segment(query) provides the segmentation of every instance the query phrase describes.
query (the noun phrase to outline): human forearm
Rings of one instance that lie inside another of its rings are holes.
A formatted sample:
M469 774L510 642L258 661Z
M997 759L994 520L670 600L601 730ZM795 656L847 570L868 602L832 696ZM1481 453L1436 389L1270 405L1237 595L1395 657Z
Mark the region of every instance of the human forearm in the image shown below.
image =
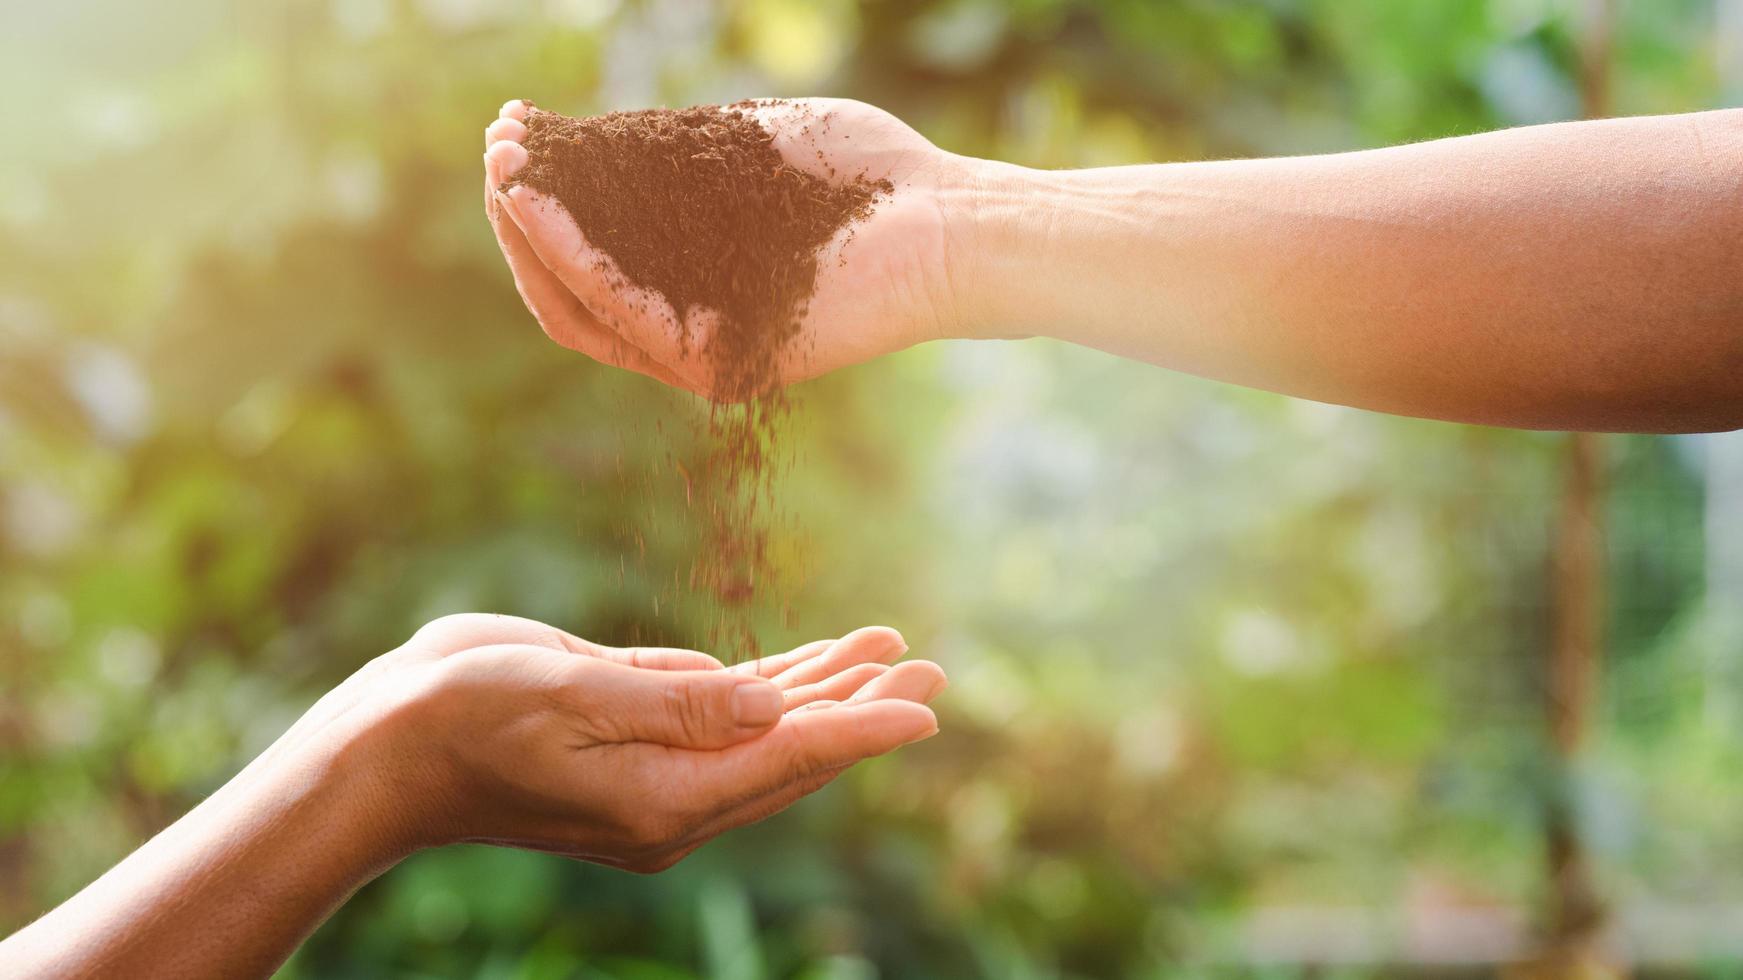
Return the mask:
M0 945L0 956L22 976L245 977L270 975L309 933L360 885L393 863L405 851L382 788L373 781L377 767L358 756L363 747L324 743L301 746L271 769L240 776L70 900Z
M247 977L268 975L355 888L416 848L470 840L532 847L632 870L659 871L720 832L768 815L819 787L843 768L936 731L936 717L924 706L945 684L941 669L922 660L891 665L906 649L898 633L873 627L728 669L695 650L606 648L537 622L505 616L458 615L435 621L327 694L279 740L226 786L65 904L0 944L7 976Z
M1328 156L1049 172L986 163L972 214L953 236L965 334L1048 334L1206 376L1329 401L1412 415L1533 427L1700 430L1743 425L1743 421L1743 111L1528 128L1382 150Z

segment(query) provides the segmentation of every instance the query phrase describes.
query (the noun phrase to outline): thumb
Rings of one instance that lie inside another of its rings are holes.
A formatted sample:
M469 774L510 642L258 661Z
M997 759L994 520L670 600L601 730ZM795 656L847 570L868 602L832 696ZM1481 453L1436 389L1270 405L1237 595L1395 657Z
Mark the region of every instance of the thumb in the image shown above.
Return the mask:
M594 659L583 672L581 696L590 728L611 742L646 742L691 749L717 749L743 742L767 731L779 721L784 710L782 692L769 680L721 670L660 670L640 668Z

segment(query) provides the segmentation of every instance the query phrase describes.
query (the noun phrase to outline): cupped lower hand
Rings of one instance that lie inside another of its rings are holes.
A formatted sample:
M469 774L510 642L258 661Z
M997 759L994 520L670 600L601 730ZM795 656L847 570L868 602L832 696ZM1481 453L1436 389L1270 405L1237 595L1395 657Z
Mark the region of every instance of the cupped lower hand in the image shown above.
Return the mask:
M852 177L889 181L893 191L878 198L870 215L841 230L819 255L815 290L798 323L797 334L780 350L776 381L789 384L927 340L957 335L960 319L951 275L953 218L975 186L972 161L942 151L889 113L861 102L833 99L763 100L748 109L774 137L773 144L790 166L836 181ZM713 311L693 309L680 315L662 296L626 284L609 258L593 248L561 205L526 185L503 186L526 162L526 104L513 100L486 130L485 207L523 300L550 338L602 362L633 370L708 397L733 397L694 339L707 336Z
M893 664L907 649L896 631L875 626L730 669L694 650L607 648L534 621L502 616L464 615L440 619L330 693L255 765L269 769L308 741L342 740L347 763L367 766L379 797L378 818L403 850L458 841L479 841L547 851L636 871L659 871L725 830L766 817L827 783L847 766L933 734L938 722L926 703L945 686L943 671L924 660Z

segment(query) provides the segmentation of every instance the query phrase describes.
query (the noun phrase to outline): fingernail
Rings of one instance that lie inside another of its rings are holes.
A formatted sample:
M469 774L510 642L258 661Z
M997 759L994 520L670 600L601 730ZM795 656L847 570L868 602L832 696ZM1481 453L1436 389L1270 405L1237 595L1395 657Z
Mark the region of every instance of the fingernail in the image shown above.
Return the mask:
M929 738L937 734L939 729L935 721L929 727L906 740L903 744L912 744Z
M774 685L766 681L740 684L733 693L733 720L738 726L747 728L764 727L777 721L782 716L784 703L781 691Z
M924 697L925 702L929 702L935 698L948 687L948 679L942 677L937 679Z

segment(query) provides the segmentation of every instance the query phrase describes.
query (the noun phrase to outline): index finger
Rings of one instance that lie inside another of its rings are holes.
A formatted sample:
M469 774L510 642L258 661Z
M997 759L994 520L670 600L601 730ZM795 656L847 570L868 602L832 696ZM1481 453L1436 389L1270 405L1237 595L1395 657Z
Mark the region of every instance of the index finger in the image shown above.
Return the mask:
M718 659L704 652L677 648L636 647L629 648L597 647L599 658L639 668L658 670L720 670L723 666Z
M757 799L796 782L879 755L937 733L937 717L926 706L903 700L880 700L867 703L784 715L774 728L756 739L721 750L709 752L679 750L688 768L683 778L671 782L682 786L700 816L709 817L730 806Z
M726 669L741 673L745 673L772 679L789 668L803 661L819 655L829 649L837 641L833 639L825 639L810 642L785 653L772 655L732 665Z
M872 626L855 630L836 642L820 655L800 661L783 671L774 678L777 685L785 689L801 685L817 683L841 671L862 663L893 663L909 649L900 633L888 627Z

